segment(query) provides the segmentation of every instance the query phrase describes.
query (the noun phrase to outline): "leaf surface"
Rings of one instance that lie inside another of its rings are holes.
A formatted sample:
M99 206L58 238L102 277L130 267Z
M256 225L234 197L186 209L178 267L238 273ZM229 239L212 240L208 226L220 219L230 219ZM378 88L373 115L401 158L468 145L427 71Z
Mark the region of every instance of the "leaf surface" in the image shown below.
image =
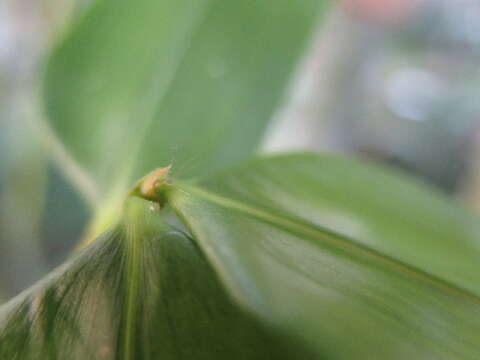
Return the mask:
M105 234L73 259L41 282L0 308L0 358L12 360L113 359L117 360L170 359L292 359L314 359L308 351L242 312L227 296L212 270L196 246L187 235L166 225L157 212L150 211L147 201L131 199L124 220L115 229Z
M315 0L245 0L140 0L133 3L127 0L100 0L72 30L53 52L47 64L44 88L46 111L54 131L73 157L99 187L98 191L102 196L109 188L122 193L132 180L160 165L166 165L174 159L183 166L183 176L204 174L247 156L253 152L271 116L285 92L286 85L327 2Z
M170 203L186 224L234 297L249 310L260 315L270 323L303 338L320 355L329 359L402 359L477 359L480 355L480 308L479 227L477 218L455 206L427 187L374 166L336 156L323 156L299 154L257 160L223 173L198 187L184 184L170 193Z

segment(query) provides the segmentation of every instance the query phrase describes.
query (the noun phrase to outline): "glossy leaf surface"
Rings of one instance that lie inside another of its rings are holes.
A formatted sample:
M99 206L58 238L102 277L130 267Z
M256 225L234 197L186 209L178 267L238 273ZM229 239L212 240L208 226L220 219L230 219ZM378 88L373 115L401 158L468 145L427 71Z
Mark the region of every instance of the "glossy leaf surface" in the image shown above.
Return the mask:
M373 166L336 156L293 155L257 160L226 172L199 188L183 184L180 191L172 190L169 201L186 224L236 299L251 311L261 315L271 323L301 337L322 356L329 359L406 359L477 359L480 355L480 313L478 249L480 231L477 218L460 209L426 187Z

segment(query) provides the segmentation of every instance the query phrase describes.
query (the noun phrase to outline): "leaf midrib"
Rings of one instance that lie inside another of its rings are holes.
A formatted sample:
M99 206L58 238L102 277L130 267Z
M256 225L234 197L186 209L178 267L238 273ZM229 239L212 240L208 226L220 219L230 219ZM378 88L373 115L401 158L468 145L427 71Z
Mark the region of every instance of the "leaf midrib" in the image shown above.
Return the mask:
M349 252L372 259L393 271L399 272L410 276L421 282L433 286L453 295L459 296L468 301L480 306L480 296L468 290L421 269L378 251L334 231L309 223L302 219L270 213L267 209L263 209L257 206L253 206L206 190L201 188L185 184L176 184L170 196L176 196L181 197L183 193L195 195L200 198L209 202L241 213L266 223L278 226L286 231L293 233L306 235L304 239L318 246L312 239L319 239L335 247L344 249Z

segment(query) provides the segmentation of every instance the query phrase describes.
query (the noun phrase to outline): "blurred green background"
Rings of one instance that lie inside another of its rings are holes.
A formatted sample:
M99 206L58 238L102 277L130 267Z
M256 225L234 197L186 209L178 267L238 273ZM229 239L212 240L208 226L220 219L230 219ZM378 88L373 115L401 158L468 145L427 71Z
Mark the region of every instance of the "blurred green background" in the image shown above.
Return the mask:
M430 183L469 207L480 209L480 134L479 127L480 103L476 96L480 82L480 2L465 0L347 0L336 2L317 31L291 81L285 101L277 111L262 142L261 152L274 152L292 150L332 151L358 155L398 167ZM89 1L27 0L3 0L0 4L0 303L26 288L64 260L84 234L89 214L89 206L80 196L58 166L59 153L53 158L48 155L55 146L44 129L44 117L38 98L41 77L48 52L68 26L82 15L90 5ZM214 75L222 71L221 66L211 69ZM187 167L195 159L182 159ZM257 101L267 101L269 94Z

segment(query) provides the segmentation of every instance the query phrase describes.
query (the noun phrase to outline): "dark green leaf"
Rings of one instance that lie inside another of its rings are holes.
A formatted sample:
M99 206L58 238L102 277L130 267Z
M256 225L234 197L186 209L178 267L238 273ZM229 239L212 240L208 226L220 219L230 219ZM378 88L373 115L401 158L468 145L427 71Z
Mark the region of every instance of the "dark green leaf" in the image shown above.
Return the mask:
M129 360L156 359L296 359L298 355L303 359L312 359L311 355L288 339L277 334L242 312L229 300L211 269L188 236L165 225L159 214L148 209L149 203L139 200L130 200L123 222L46 279L0 308L0 360L44 360L125 359Z

